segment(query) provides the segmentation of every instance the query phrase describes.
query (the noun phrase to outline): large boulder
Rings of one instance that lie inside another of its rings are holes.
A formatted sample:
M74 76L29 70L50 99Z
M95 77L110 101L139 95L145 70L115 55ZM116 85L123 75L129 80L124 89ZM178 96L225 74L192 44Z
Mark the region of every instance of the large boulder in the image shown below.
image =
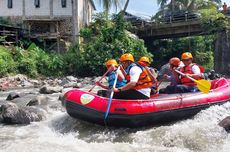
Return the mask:
M76 82L78 79L75 77L71 76L67 76L66 78L67 80Z
M34 84L30 82L27 80L22 80L20 84L21 84L22 87L27 87L25 88L34 87Z
M74 88L78 88L82 85L79 83L78 84L78 79L72 76L68 76L59 81L59 85L64 87L65 88L73 87Z
M21 96L19 93L15 92L10 92L6 99L6 100L10 100L9 101L19 97Z
M57 87L43 86L44 87L40 88L39 92L42 94L50 94L62 92L63 87Z
M16 104L12 103L8 102L10 103L3 104L1 107L0 111L2 122L9 124L29 124L30 122L37 121L41 121L45 115L44 116L44 111L43 111L38 108L33 107L29 107L19 108Z
M230 116L227 117L220 122L219 125L219 126L223 127L226 131L230 133Z
M25 95L24 95L18 98L16 98L12 100L11 101L11 102L16 104L17 106L22 107L26 107L26 106L31 104L31 101L33 104L34 101L33 100L38 96L34 94L27 94Z
M62 87L67 88L72 88L70 87L74 88L78 88L82 87L82 84L77 82L70 82L66 84Z
M47 105L48 101L48 97L44 95L39 95L33 98L28 102L26 106L30 106L43 105Z
M22 107L30 106L43 105L47 105L48 103L48 97L44 95L30 93L28 94L19 94L19 97L15 98L12 100L10 100L11 102L16 104L17 106ZM10 98L12 99L11 96Z

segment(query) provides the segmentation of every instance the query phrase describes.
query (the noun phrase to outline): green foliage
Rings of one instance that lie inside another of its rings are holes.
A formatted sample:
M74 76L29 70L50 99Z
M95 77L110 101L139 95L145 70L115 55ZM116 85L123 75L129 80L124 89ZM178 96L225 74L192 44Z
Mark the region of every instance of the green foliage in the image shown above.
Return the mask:
M101 75L104 70L104 62L109 59L112 58L118 59L122 54L128 52L133 54L137 60L141 56L146 55L152 58L152 55L146 51L148 50L144 46L144 41L137 38L133 36L127 31L131 25L124 21L124 18L120 15L116 15L112 16L111 20L106 19L106 15L100 13L95 16L95 21L91 26L87 28L83 28L80 33L84 40L81 45L81 54L77 56L81 66L75 69L77 70L79 75L84 75L86 71L82 72L79 72L82 67L87 71L87 75Z
M204 69L209 70L213 69L214 65L214 59L213 52L211 51L203 52L197 51L195 52L196 62L198 63L204 67Z
M59 76L64 74L64 69L66 65L64 61L64 57L62 55L56 54L52 54L48 53L41 49L36 46L37 45L31 44L27 50L26 50L21 47L14 47L6 48L2 46L0 46L0 76L4 76L10 73L20 73L25 74L31 77L35 77L39 75L52 76Z
M0 76L3 77L1 76L5 76L9 73L11 73L15 71L16 67L16 65L9 51L3 47L0 46Z
M0 17L0 24L11 25L11 23L9 19L10 18L4 17Z
M212 7L214 8L204 9L200 10L199 12L200 12L202 17L201 20L203 29L205 29L205 31L209 33L213 33L215 32L224 30L229 24L230 26L230 23L227 16L226 18L225 15L219 12L218 11L216 7Z
M171 57L180 57L183 52L190 52L194 55L195 62L205 67L206 70L213 69L214 61L213 57L215 36L214 35L210 35L208 36L200 36L183 38L168 40L156 40L153 45L149 46L149 50L154 54L153 65L155 67L159 67L164 64L168 62Z
M0 36L0 43L5 42L6 42L6 36Z

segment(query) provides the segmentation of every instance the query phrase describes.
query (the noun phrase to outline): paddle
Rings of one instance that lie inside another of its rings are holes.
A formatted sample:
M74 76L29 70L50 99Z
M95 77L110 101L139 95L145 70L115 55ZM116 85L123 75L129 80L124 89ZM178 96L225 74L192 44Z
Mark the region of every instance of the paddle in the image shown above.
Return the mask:
M107 75L110 70L107 70L104 74L98 81L99 82ZM91 92L97 84L96 84L87 92Z
M210 87L211 89L211 83L208 81L204 79L199 80L195 80L195 79L189 76L186 77L188 78L196 83L198 88L201 92L208 93L209 93ZM183 76L185 76L185 74L175 69L176 72Z
M112 91L110 95L110 97L108 101L108 104L104 118L104 121L105 123L108 116L111 104L114 93L114 91ZM113 86L114 89L115 87L117 82L119 70L120 70L120 65L117 69L117 74L116 72L115 80Z

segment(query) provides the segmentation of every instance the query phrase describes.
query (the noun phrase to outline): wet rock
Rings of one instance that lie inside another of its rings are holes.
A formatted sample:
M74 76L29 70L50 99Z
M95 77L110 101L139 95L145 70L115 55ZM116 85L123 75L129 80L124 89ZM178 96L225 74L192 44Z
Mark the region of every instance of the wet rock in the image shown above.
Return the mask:
M40 121L44 119L45 117L45 115L46 111L40 108L32 106L28 107L25 107L21 110L23 110L29 113L30 114L30 118L31 122L36 121Z
M61 104L64 108L65 106L64 97L64 93L62 93L61 95L60 93L58 100L62 101L61 102Z
M0 108L2 104L3 105L4 104L9 102L5 100L0 100Z
M38 95L32 94L27 94L18 98L16 98L10 101L13 103L14 103L19 107L27 107L25 106L30 105L31 100L35 99L37 96Z
M39 92L42 94L50 94L55 93L62 92L63 87L62 89L62 87L57 87L43 86L44 87L40 88Z
M66 79L70 81L76 81L79 80L75 77L71 76L67 76Z
M4 91L8 90L9 86L9 82L8 81L3 79L4 80L0 80L0 91Z
M40 95L32 99L28 102L26 106L30 106L41 105L46 105L48 102L48 97L47 97L43 95Z
M82 87L82 84L77 82L70 82L68 83L63 86L64 88L68 88L73 87L74 88L78 88Z
M7 100L9 101L14 99L20 97L20 94L15 92L10 92L6 99Z
M94 80L91 78L85 77L87 78L82 79L80 82L83 86L83 87L87 85L90 85L95 84Z
M51 86L57 86L59 81L58 79L47 78L46 80L43 80L42 85Z
M16 104L12 103L6 103L1 106L1 110L2 122L9 124L29 124L29 123L34 121L38 121L42 120L42 119L44 115L43 111L33 107L19 108Z
M27 76L20 74L18 74L12 77L11 78L17 81L21 81L29 79L27 77Z
M83 87L82 83L75 83L77 84L73 85L73 88L82 88Z
M220 126L224 128L229 134L230 132L230 116L227 117L220 122L219 125Z
M63 86L69 83L70 81L67 79L65 78L62 80L61 81L59 84L59 85Z
M29 79L30 83L33 83L35 85L40 85L42 83L38 80L31 79L30 81Z
M21 81L21 86L24 87L34 87L34 85L30 82L26 80L22 80L24 81Z
M1 111L0 114L0 123L3 123L3 119L4 120L1 114ZM1 106L0 108L1 110Z

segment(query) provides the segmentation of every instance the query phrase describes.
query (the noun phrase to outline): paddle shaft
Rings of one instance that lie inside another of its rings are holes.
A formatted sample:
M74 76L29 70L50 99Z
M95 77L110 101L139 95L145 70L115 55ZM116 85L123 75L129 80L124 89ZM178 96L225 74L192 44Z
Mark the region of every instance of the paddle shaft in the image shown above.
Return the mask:
M99 82L108 74L109 70L107 70L105 74L104 72L104 75L98 80ZM97 84L96 84L87 92L91 92Z
M108 104L105 115L104 119L105 123L108 116L111 104L114 93L113 89L110 95L110 97L108 103ZM116 72L117 72L115 78L113 86L114 89L115 87L117 82L119 70L120 70L120 66L119 66Z
M176 72L183 76L187 75L175 69ZM186 77L195 82L196 82L198 81L193 78L189 76Z
M185 76L196 83L199 90L204 93L209 93L209 91L211 87L211 83L208 81L203 79L199 80L195 80L195 79L187 75L186 75L183 73L177 70L175 70L176 72L184 76Z

